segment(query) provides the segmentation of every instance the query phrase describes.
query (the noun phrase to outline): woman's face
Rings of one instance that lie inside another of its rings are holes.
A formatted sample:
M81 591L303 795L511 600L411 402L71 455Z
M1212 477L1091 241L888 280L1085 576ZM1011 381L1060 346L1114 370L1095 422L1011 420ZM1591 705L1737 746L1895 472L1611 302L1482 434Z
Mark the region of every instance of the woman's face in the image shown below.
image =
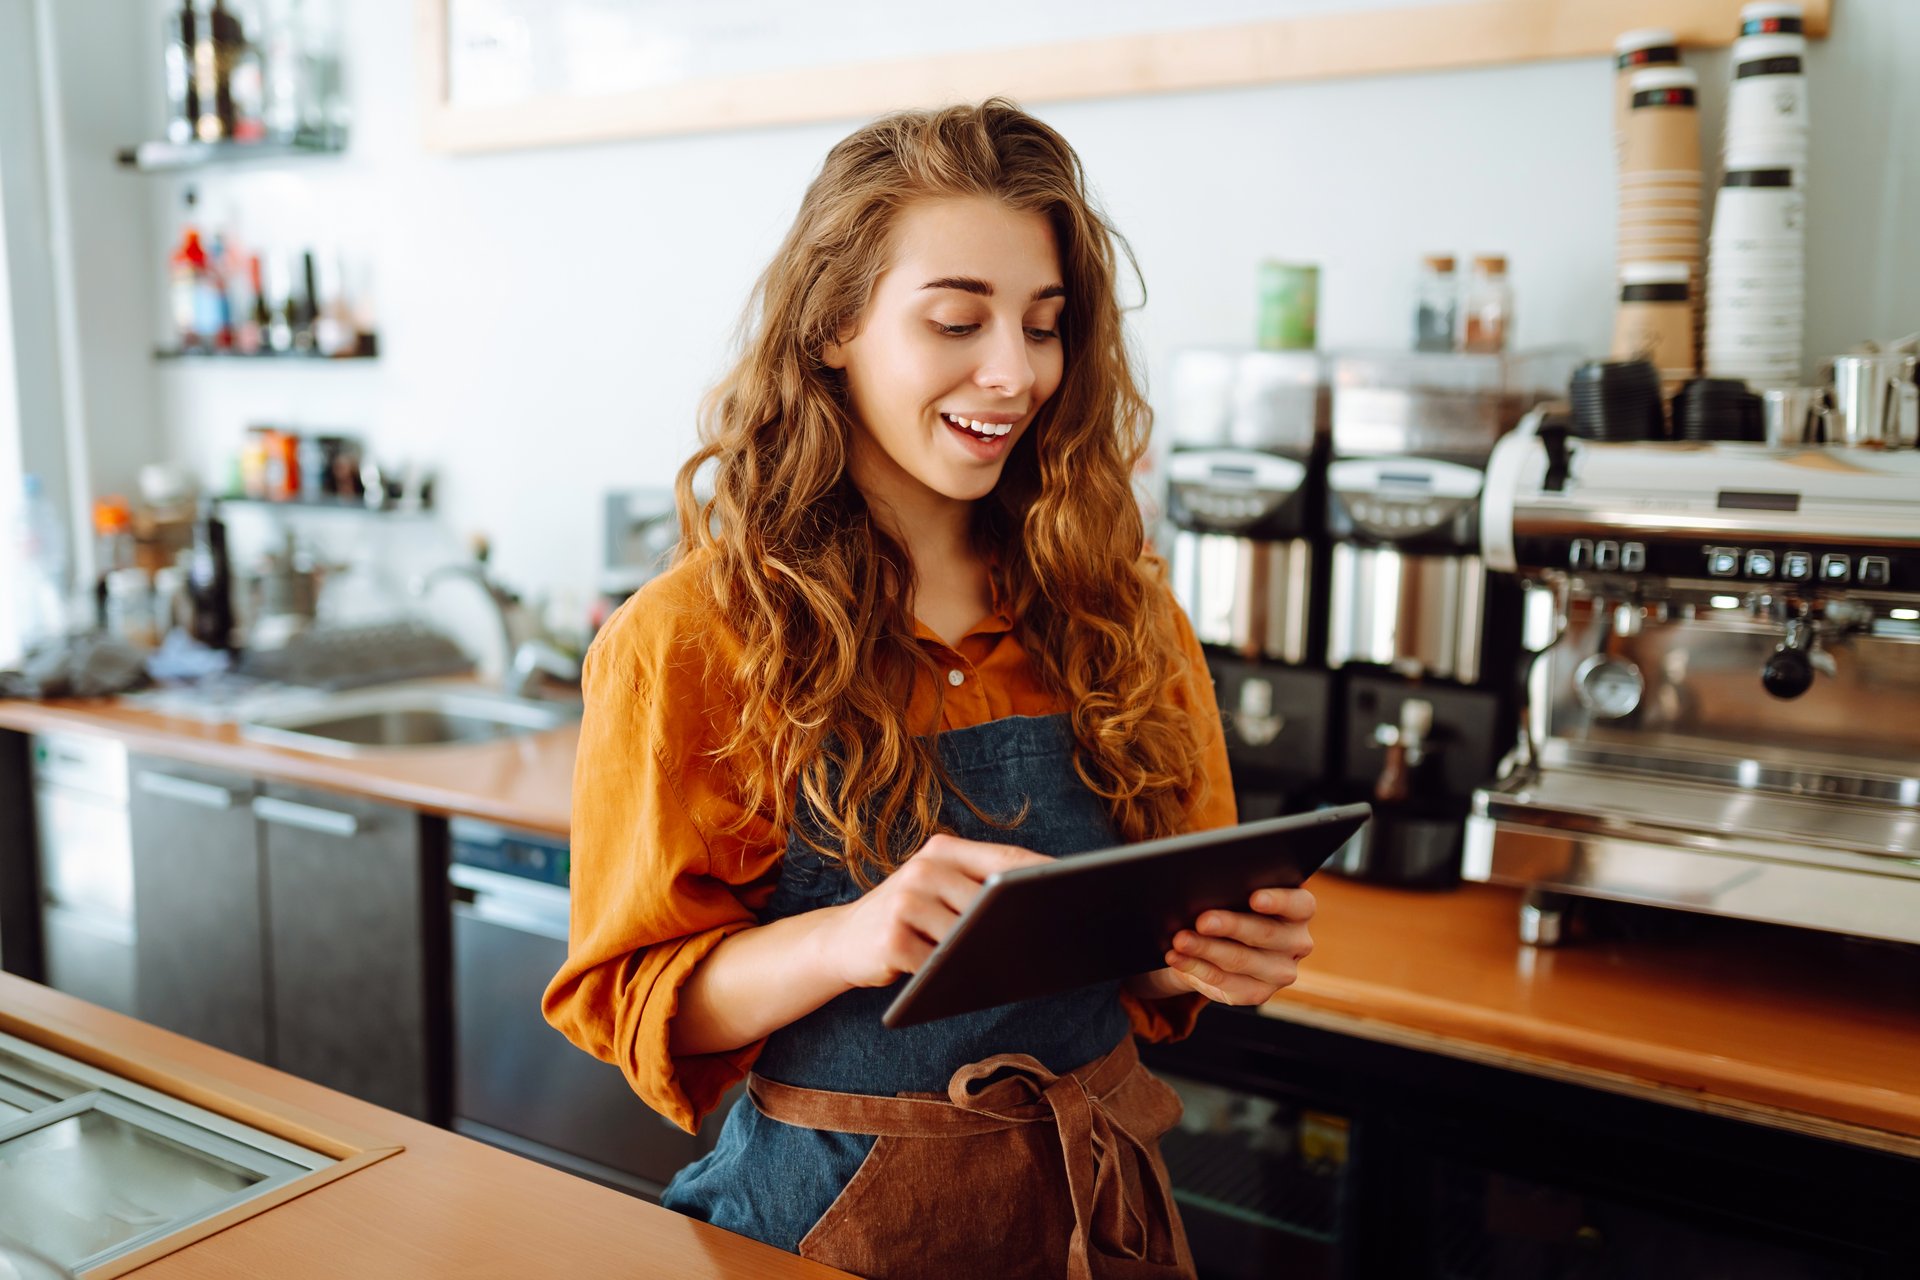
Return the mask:
M1038 212L1013 211L989 197L919 201L900 212L893 231L893 256L852 336L827 348L825 363L843 370L856 423L852 452L853 478L870 500L879 499L908 519L948 503L969 504L992 491L1007 458L1062 378L1063 354L1057 327L1065 302L1063 277L1051 224Z

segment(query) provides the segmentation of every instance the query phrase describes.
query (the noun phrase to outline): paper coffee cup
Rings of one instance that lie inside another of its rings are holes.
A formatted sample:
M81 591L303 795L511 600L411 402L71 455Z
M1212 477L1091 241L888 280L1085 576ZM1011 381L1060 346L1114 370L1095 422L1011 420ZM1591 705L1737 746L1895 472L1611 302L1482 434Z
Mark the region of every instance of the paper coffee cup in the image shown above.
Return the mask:
M1698 76L1689 68L1674 66L1633 72L1631 105L1623 134L1620 168L1623 175L1700 170L1701 156L1696 96Z

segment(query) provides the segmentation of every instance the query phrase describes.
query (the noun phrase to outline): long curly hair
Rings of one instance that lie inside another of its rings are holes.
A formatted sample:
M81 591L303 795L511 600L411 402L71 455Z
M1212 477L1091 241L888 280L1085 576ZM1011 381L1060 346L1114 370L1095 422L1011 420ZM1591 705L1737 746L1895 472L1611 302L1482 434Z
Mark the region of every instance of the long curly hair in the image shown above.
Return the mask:
M995 561L998 584L1041 681L1069 707L1078 776L1107 804L1114 828L1127 842L1173 833L1201 780L1197 734L1166 692L1186 669L1171 620L1164 564L1148 550L1130 477L1147 447L1152 415L1132 373L1116 290L1116 255L1132 252L1090 200L1079 158L1059 133L1005 100L888 115L833 146L747 307L740 356L701 407L701 446L677 474L682 558L707 552L702 585L741 641L743 656L725 671L741 714L716 751L741 790L743 829L758 813L843 865L868 888L939 829L940 796L949 787L929 727L906 722L916 672L934 676L937 665L916 641L908 606L915 574L904 546L879 523L848 473L853 419L842 373L822 363L825 347L855 329L890 258L890 233L901 210L919 200L986 196L1049 220L1064 270L1064 377L1007 459L995 489L973 507L973 542ZM712 497L696 497L695 475L706 469ZM979 815L1005 828L1023 815Z

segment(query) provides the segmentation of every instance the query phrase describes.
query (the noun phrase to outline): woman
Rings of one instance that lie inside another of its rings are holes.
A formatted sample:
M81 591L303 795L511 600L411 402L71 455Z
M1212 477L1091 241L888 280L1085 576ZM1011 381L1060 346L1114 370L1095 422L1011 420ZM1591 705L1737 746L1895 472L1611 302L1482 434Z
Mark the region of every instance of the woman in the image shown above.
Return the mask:
M1260 891L1245 912L1210 912L1176 937L1166 968L1117 982L894 1031L878 1017L994 871L1235 820L1219 714L1199 649L1145 544L1130 479L1150 418L1130 371L1115 294L1115 236L1088 200L1078 158L1053 130L1001 100L881 119L834 146L757 293L744 354L707 403L702 447L680 472L681 557L610 619L590 652L574 806L572 949L545 997L547 1018L584 1049L619 1065L647 1104L691 1131L731 1084L750 1078L713 1151L674 1178L665 1205L865 1276L1187 1276L1193 1269L1155 1142L1179 1117L1178 1098L1139 1066L1133 1042L1184 1036L1208 1000L1254 1005L1294 979L1313 905L1305 891ZM696 500L692 478L711 464L714 496Z

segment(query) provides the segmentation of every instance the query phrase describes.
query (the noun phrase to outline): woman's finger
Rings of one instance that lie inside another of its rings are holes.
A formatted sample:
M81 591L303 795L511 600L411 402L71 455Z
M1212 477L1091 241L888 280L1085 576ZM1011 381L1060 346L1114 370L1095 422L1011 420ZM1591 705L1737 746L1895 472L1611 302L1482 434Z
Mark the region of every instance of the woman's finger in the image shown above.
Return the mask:
M1175 955L1206 962L1223 973L1244 975L1273 985L1290 979L1297 970L1297 962L1283 951L1262 949L1227 939L1186 936L1176 938Z
M1243 1006L1259 1004L1270 998L1279 988L1291 984L1295 975L1291 968L1278 982L1265 982L1247 975L1228 972L1209 962L1194 956L1172 953L1170 964L1178 979L1215 1002Z
M1317 906L1316 899L1310 891L1304 888L1271 887L1257 890L1250 896L1250 904L1254 910L1266 915L1281 917L1303 922L1312 918Z
M1277 918L1238 912L1208 911L1201 915L1190 932L1201 936L1222 937L1264 950L1280 952L1301 959L1312 950L1311 936L1305 923L1286 918Z

